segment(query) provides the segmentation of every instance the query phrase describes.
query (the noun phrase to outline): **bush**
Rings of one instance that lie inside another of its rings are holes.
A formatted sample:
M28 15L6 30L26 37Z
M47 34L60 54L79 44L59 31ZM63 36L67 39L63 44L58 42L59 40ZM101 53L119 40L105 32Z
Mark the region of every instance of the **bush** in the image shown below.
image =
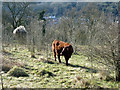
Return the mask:
M24 70L25 69L19 68L21 67L14 66L13 68L8 71L8 75L17 77L21 77L22 75L22 77L29 76Z

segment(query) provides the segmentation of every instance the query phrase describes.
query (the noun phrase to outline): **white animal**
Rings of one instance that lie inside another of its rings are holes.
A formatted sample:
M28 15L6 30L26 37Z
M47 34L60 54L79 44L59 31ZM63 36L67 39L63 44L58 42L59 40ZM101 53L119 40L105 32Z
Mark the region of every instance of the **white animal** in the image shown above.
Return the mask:
M26 30L24 26L20 26L16 28L13 32L15 41L17 41L17 43L22 44L26 44L27 40L27 34L28 32Z
M20 26L16 28L13 32L13 34L18 34L19 33L24 34L28 33L27 32L24 26Z

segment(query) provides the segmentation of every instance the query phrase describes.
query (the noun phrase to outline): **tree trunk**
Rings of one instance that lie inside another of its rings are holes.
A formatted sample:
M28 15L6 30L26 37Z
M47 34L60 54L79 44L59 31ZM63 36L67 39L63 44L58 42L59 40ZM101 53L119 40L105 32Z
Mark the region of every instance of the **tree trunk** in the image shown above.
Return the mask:
M35 37L34 36L32 38L31 56L32 58L37 58L35 57L35 40L34 41ZM34 35L34 34L33 34Z
M119 20L118 27L118 56L116 62L116 66L115 64L116 67L116 71L115 69L116 76L115 74L116 81L120 81L120 11L119 11L120 9L120 1L118 4L118 12L119 10L118 14L119 13L118 20Z
M116 68L115 75L116 73L115 77L115 80L118 81L120 81L120 66L118 63L119 66L117 67Z

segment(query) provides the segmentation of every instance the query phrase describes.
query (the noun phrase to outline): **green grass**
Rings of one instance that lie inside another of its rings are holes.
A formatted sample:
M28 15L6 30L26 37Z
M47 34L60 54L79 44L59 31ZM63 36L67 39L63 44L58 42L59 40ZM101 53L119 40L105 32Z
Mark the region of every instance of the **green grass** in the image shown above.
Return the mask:
M9 68L12 69L14 65L16 65L21 68L23 68L28 75L29 75L28 77L24 77L20 76L21 77L8 76L7 71L3 73L3 79L4 87L7 88L30 88L120 88L120 83L118 82L114 82L114 74L113 72L108 74L102 72L107 72L103 70L107 69L107 67L101 64L100 64L93 62L92 63L86 59L89 59L81 54L77 55L72 55L72 56L69 61L69 65L67 66L65 65L65 61L63 57L61 57L61 59L62 63L59 63L57 59L56 63L53 59L53 56L51 57L47 60L46 58L46 54L43 52L36 52L36 58L32 58L30 57L30 53L27 49L23 47L24 48L18 48L17 52L13 49L10 50L5 52L4 56L4 60L11 61L19 64L14 64ZM107 79L108 77L108 81ZM40 54L37 54L38 53Z

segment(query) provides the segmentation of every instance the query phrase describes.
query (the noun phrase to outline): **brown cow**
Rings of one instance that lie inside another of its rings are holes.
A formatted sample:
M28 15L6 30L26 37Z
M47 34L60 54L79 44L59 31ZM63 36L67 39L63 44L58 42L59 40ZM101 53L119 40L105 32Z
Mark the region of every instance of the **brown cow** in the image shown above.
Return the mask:
M52 44L52 48L55 61L56 61L56 54L57 54L59 62L60 63L61 63L60 56L64 56L66 61L66 65L68 65L68 61L71 56L73 52L73 48L71 44L63 42L64 41L54 40Z

